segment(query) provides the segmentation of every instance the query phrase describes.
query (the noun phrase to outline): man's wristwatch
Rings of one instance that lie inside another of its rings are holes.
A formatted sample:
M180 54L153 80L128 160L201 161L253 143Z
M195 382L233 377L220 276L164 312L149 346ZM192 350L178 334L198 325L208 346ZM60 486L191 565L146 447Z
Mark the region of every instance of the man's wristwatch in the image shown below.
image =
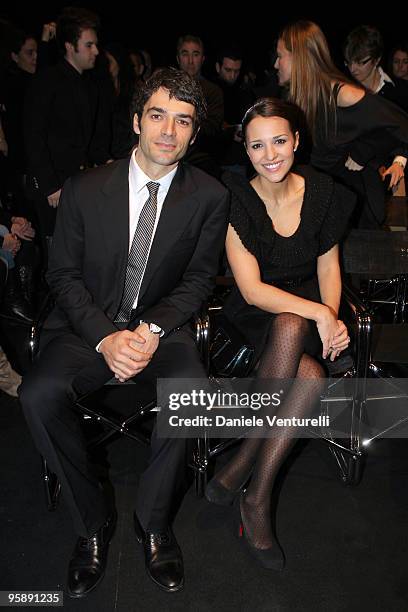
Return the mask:
M161 328L156 324L151 322L149 323L145 321L141 320L140 319L140 324L145 323L147 324L151 333L160 335L161 338L164 334L165 333L163 329Z
M154 323L150 323L148 324L149 328L149 331L154 334L158 334L162 335L164 334L163 330L159 326Z

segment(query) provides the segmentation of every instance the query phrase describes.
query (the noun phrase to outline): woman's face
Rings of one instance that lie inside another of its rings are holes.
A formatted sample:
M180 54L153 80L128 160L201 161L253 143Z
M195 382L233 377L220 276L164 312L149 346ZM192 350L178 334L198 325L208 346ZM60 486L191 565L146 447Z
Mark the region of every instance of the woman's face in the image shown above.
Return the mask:
M277 45L277 58L274 67L278 72L279 85L285 85L289 83L291 78L292 60L292 52L288 51L282 39L279 39Z
M392 63L393 75L397 78L408 80L408 53L401 50L397 50L394 54Z
M357 61L350 61L346 63L351 74L355 79L361 83L370 82L374 75L377 69L377 66L379 62L379 58L372 58L368 55Z
M111 75L113 79L117 78L119 74L119 67L118 63L114 57L113 55L106 51L106 56L108 60L108 68Z
M294 151L297 147L299 142L299 137L297 132L293 134L289 123L286 119L279 117L264 117L258 116L251 120L246 129L246 146L247 152L256 172L262 177L273 183L277 183L281 181L285 178L293 164L294 158Z
M21 69L29 73L34 74L36 70L37 56L37 44L36 40L32 38L27 38L23 45L18 53L12 53L12 57L13 59L19 67Z

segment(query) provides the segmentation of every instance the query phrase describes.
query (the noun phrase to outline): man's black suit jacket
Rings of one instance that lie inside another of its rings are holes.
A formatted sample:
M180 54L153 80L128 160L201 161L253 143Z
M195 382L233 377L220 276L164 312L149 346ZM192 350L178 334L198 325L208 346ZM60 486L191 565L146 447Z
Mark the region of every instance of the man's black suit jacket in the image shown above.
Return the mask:
M129 244L129 187L128 182L129 158L75 176L67 181L62 191L47 278L57 305L47 321L47 328L69 327L93 348L101 339L118 330L113 322L120 305L124 286ZM217 181L197 168L180 163L163 205L142 283L133 328L137 326L140 318L158 324L167 334L186 323L211 292L224 243L228 217L228 191Z
M47 196L59 190L67 178L78 172L83 165L98 164L106 162L109 157L110 135L110 118L101 100L100 89L89 70L80 75L66 60L61 60L58 64L43 70L33 78L26 96L24 114L24 135L29 175L36 177L37 188L42 196Z

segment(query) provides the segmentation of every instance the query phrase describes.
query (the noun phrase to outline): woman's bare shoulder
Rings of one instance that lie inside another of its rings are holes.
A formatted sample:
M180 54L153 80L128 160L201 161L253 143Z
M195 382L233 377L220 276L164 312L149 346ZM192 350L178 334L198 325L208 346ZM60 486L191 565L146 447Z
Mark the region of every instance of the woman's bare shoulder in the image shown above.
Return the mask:
M359 102L365 95L365 90L359 86L347 83L343 83L339 89L337 100L337 105L340 107L347 107L355 104Z

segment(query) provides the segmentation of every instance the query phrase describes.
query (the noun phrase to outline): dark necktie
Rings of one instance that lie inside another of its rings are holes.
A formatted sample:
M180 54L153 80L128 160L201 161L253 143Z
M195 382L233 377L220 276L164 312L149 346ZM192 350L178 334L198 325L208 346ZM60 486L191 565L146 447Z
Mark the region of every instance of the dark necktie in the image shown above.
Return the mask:
M139 292L144 270L146 265L148 252L152 237L157 211L157 195L160 183L150 182L146 185L149 191L149 197L142 208L134 235L128 257L124 290L119 311L114 322L129 322L134 301Z

